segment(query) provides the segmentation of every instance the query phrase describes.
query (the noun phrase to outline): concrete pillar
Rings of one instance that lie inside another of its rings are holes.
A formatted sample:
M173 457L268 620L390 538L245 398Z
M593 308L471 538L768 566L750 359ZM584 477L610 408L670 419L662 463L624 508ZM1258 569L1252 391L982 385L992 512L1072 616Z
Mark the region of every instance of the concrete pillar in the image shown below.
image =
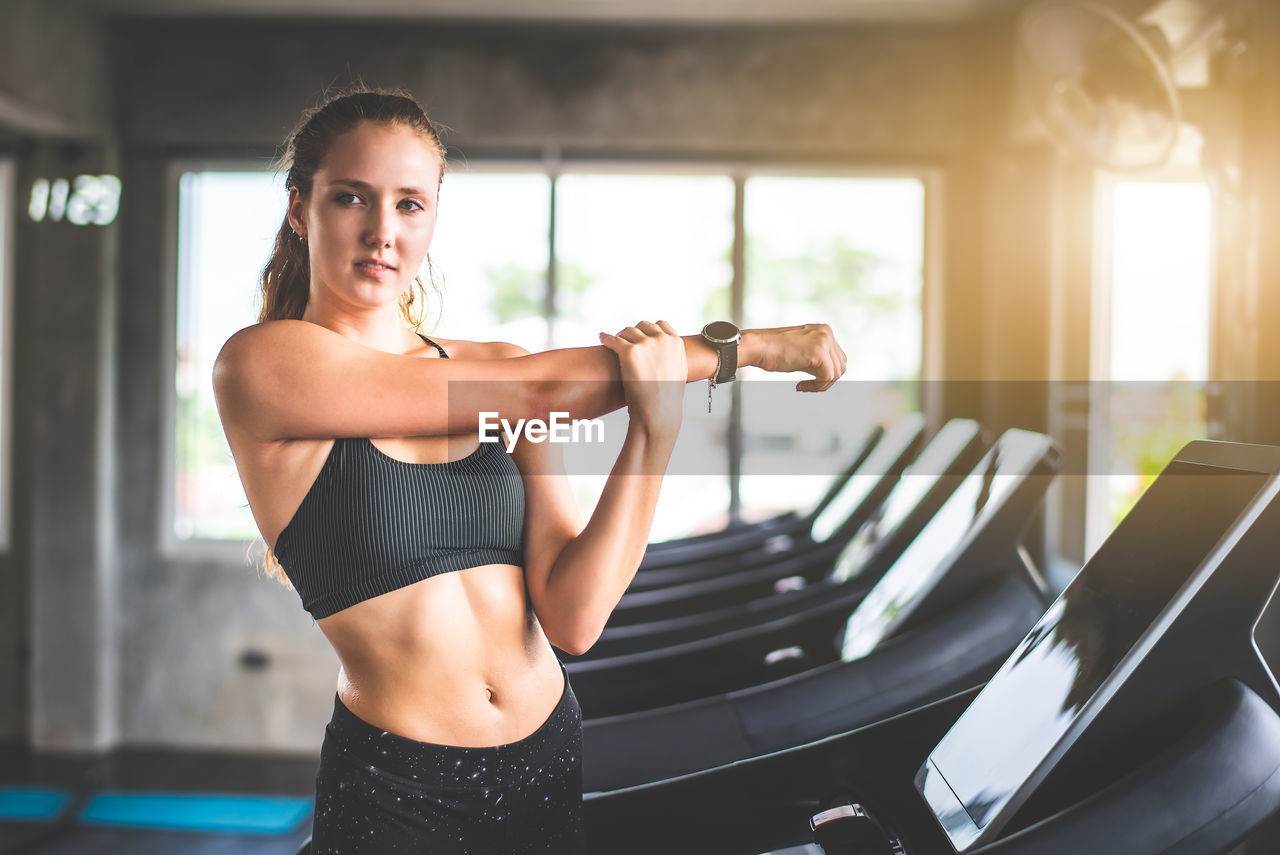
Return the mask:
M56 205L39 223L24 213L18 228L15 355L15 424L18 447L16 504L22 506L15 538L28 575L30 598L30 739L37 750L100 751L113 745L118 729L117 586L112 514L113 320L115 310L116 226L74 225L66 213L56 222ZM115 172L115 153L101 144L43 142L34 144L20 171L19 196L25 201L36 178L56 179Z

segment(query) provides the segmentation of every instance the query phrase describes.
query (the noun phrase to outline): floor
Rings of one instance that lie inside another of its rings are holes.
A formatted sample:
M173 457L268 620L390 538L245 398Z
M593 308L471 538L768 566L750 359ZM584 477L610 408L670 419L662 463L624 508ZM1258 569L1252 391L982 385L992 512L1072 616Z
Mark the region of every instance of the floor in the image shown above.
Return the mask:
M171 830L90 826L77 819L92 794L106 792L199 793L264 796L312 796L318 757L241 755L218 752L178 752L159 749L123 751L92 758L37 755L18 745L0 745L0 787L50 788L69 794L70 802L55 819L29 820L0 819L0 855L189 855L294 855L312 830L309 814L286 832L269 834L202 833Z
M294 855L303 841L309 836L311 824L309 818L297 831L286 836L257 836L226 834L205 834L119 829L81 828L72 823L53 825L46 823L0 823L0 852L4 855L139 855Z

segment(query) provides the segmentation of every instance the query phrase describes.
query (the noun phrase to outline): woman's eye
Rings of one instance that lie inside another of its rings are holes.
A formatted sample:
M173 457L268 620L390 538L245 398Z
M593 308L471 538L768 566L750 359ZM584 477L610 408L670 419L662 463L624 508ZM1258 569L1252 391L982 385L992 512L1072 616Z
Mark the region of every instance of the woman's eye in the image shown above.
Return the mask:
M345 192L343 193L339 193L336 197L336 201L342 204L352 204L359 201L359 197L353 193Z
M423 205L415 200L410 200L408 199L401 202L401 206L405 206L407 210L418 211L425 210Z

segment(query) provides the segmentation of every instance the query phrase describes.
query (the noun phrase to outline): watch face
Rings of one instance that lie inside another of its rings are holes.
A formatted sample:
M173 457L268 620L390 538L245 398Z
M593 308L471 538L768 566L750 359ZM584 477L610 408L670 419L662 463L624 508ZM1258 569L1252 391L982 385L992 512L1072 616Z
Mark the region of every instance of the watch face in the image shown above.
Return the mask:
M708 324L704 327L703 334L708 338L720 342L730 342L737 339L740 333L739 328L731 322L723 321L716 321Z

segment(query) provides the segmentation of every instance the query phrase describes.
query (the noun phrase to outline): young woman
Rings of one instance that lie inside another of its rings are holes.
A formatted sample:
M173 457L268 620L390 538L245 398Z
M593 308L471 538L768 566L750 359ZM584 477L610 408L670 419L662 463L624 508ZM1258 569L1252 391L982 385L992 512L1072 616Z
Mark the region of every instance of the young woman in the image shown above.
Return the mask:
M426 300L417 272L428 258L445 158L440 140L420 105L402 92L362 91L340 95L306 114L287 144L289 208L263 276L261 322L232 336L217 359L214 380L220 416L271 565L283 570L341 660L333 718L327 727L318 775L313 854L581 852L580 711L551 645L579 654L593 644L642 558L663 474L679 428L683 382L712 377L731 353L698 336L679 337L666 322L642 322L601 339L602 345L528 354L514 345L428 338L415 332ZM626 404L629 420L625 441L591 519L582 523L553 443L518 442L513 450L479 440L480 413L495 412L511 423L563 410L576 418L593 418ZM797 387L818 392L842 375L846 358L825 325L742 331L737 362L813 375Z

